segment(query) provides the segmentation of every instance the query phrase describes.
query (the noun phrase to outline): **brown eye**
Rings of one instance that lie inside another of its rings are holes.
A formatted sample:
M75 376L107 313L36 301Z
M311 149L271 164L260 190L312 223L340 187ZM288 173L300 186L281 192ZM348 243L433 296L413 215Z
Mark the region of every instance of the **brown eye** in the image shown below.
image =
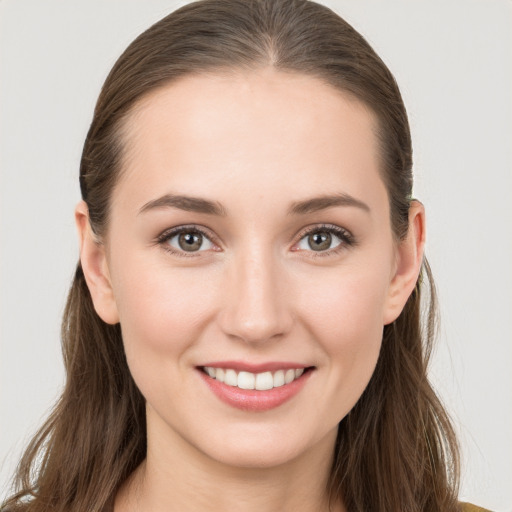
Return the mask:
M313 233L308 236L308 244L311 249L315 251L323 251L329 249L331 245L332 241L332 236L330 233L323 231L319 231L314 233Z
M178 237L178 243L180 248L185 251L190 252L196 251L200 249L203 242L203 236L199 233L190 232L186 233L181 233Z
M296 246L294 250L298 250L309 253L313 256L328 255L333 255L343 249L353 246L355 243L354 239L350 232L343 228L335 225L324 225L308 229L302 232L302 236Z
M159 239L159 243L165 246L170 251L178 255L184 255L184 253L199 253L214 248L214 245L207 236L197 229L185 228L179 228L163 234Z

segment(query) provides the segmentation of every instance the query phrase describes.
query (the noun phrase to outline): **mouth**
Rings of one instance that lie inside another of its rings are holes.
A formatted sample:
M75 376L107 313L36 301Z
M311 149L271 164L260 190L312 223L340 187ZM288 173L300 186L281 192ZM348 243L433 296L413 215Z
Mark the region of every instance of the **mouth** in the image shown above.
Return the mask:
M246 411L261 412L273 409L283 404L298 394L304 387L315 370L314 366L289 365L287 364L280 368L275 364L256 367L242 364L218 364L203 366L197 367L198 373L209 389L223 402L233 407Z
M300 378L304 373L313 369L313 367L285 368L274 371L267 371L256 373L245 371L238 371L232 368L225 368L209 366L199 367L205 373L211 378L228 386L236 387L245 390L255 390L264 391L287 385Z

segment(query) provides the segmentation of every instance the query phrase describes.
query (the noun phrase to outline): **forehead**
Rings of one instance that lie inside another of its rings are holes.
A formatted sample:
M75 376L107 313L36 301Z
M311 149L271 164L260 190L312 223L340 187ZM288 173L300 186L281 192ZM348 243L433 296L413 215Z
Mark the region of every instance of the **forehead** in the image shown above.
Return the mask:
M373 184L383 188L378 171L379 163L375 116L362 102L314 77L293 73L286 73L269 68L255 71L188 75L149 94L139 102L128 117L123 134L124 155L120 185L128 181L142 195L150 196L162 187L180 187L180 192L196 195L221 194L238 186L240 191L269 196L269 188L298 196L311 195L312 187L319 193L329 193L343 181L346 193L369 196ZM163 194L173 190L159 190Z

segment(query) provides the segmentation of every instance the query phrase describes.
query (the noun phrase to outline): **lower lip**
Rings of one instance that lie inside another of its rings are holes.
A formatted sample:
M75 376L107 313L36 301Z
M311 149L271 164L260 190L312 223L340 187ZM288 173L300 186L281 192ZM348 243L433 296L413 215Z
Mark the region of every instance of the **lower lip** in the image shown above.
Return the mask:
M202 370L198 369L201 377L211 390L220 400L229 405L236 408L247 411L260 412L267 411L278 407L289 400L300 392L308 380L312 372L311 370L307 370L297 379L288 384L267 390L246 390L233 386L227 385L209 376Z

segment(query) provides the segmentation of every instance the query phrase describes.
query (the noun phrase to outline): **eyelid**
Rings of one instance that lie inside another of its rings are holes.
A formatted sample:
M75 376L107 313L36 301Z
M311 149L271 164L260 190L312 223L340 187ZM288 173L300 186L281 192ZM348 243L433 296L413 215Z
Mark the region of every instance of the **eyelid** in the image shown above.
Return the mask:
M196 257L201 255L201 253L208 252L208 250L203 250L187 252L188 251L178 250L166 243L172 238L182 233L193 232L199 233L214 245L218 247L218 238L207 229L201 226L193 224L187 224L173 227L165 230L156 238L155 243L162 246L168 252L179 257ZM213 249L214 251L218 251L220 249Z
M324 251L304 250L295 249L295 252L300 252L309 253L309 256L314 257L320 257L336 255L340 252L356 245L356 240L352 233L345 228L332 224L317 224L315 225L309 226L300 231L297 236L298 240L294 245L294 247L304 239L304 237L316 232L327 232L333 234L341 240L341 243L335 247Z

